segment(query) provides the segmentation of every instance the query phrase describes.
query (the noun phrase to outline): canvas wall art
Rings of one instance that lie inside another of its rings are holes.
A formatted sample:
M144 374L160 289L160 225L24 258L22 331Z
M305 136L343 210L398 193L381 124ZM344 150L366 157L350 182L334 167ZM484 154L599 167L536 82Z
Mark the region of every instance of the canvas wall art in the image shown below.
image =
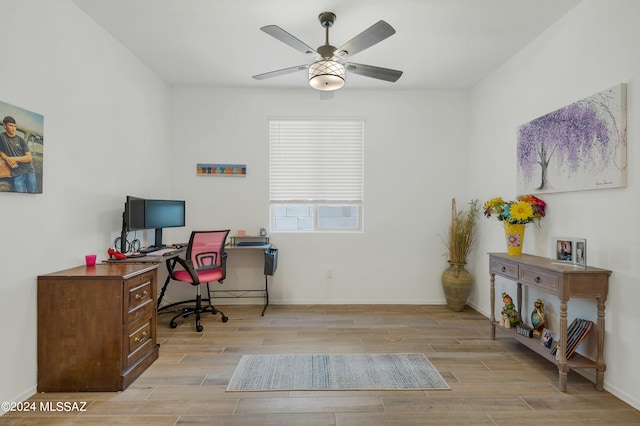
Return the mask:
M43 115L0 101L0 118L2 126L0 130L0 192L43 193L44 133L44 119Z
M521 125L518 130L517 154L518 170L517 191L518 195L615 188L626 186L627 163L626 152L626 135L627 131L626 114L626 84L618 85Z

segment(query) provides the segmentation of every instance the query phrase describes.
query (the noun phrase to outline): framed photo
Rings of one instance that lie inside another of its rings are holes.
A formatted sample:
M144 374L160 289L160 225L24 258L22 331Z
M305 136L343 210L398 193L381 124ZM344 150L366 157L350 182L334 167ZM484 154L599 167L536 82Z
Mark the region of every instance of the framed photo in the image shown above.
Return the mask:
M551 349L554 342L554 333L550 330L544 327L541 337L540 341L541 345L549 349Z
M551 259L556 262L570 264L576 266L587 267L586 258L587 251L586 239L582 238L568 237L552 237L551 254Z

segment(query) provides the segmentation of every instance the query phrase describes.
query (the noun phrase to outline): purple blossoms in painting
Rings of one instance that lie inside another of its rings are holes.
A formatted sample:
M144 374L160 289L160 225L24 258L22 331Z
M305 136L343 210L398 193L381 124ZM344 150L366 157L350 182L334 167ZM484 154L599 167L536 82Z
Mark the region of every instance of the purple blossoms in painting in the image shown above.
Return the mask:
M618 187L626 185L626 106L625 85L620 85L572 104L522 125L518 131L518 194L530 192L540 193Z

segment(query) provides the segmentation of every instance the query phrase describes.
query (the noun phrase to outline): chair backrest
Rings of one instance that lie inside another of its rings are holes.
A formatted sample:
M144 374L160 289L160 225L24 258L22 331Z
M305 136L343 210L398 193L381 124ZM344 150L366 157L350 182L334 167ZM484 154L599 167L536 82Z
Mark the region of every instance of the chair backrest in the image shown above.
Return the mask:
M220 230L216 231L192 231L187 250L186 257L191 260L196 271L214 268L222 266L222 258L224 254L224 248L226 240L230 230Z

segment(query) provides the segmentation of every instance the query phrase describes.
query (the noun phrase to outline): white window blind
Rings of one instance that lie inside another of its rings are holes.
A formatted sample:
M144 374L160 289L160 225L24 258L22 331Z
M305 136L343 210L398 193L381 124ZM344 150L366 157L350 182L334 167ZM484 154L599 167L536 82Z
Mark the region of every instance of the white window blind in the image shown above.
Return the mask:
M360 120L270 120L270 202L313 201L361 201L363 194L363 156L364 122Z

